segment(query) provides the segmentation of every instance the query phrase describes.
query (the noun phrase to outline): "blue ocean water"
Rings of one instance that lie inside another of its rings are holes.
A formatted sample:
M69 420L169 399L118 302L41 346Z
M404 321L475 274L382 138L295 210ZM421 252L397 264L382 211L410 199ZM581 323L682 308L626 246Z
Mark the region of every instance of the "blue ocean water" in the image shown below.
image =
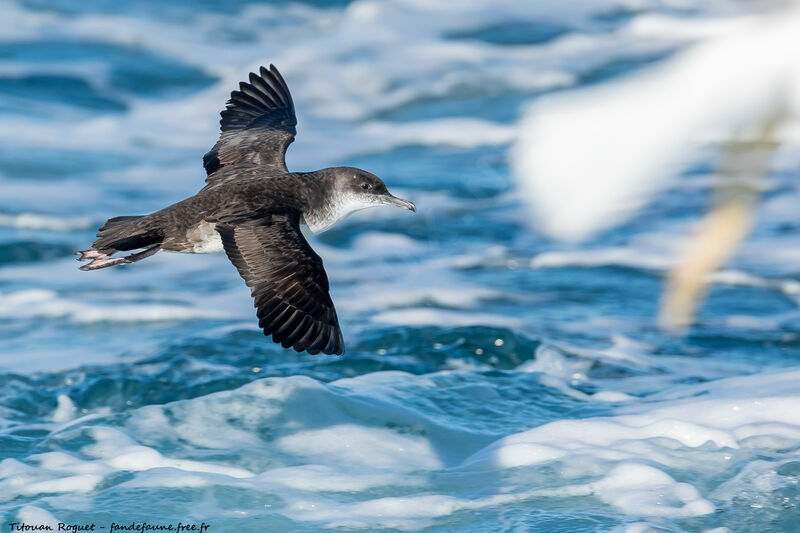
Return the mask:
M632 221L579 246L552 243L535 232L510 175L507 152L523 108L543 95L604 81L661 61L715 23L747 7L738 2L635 2L626 0L421 2L417 0L301 2L4 0L0 44L0 522L38 524L206 523L211 531L531 531L564 532L797 531L800 500L800 276L798 146L783 149L762 199L755 230L731 264L714 276L709 298L687 336L666 335L655 322L664 276L677 247L710 200L712 159L698 162ZM282 350L258 331L248 289L224 255L159 254L138 264L89 273L80 272L72 254L92 242L96 228L111 216L147 213L195 193L203 184L201 157L217 138L218 115L229 93L248 72L271 62L280 67L298 105L299 133L287 156L291 170L353 164L380 175L395 194L416 201L417 215L388 209L364 210L311 241L326 265L348 349L344 357L313 356Z

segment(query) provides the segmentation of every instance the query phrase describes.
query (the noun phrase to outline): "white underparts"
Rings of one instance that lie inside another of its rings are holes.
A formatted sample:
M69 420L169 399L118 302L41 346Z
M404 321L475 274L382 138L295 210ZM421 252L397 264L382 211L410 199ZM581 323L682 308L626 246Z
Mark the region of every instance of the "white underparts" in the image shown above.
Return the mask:
M311 231L316 234L324 232L336 223L350 214L360 210L381 205L380 200L376 197L372 197L361 194L358 195L349 193L337 195L323 208L307 211L304 215L304 221Z
M186 236L188 241L192 246L192 253L219 253L224 251L221 238L215 228L216 224L204 221L194 226L187 231Z

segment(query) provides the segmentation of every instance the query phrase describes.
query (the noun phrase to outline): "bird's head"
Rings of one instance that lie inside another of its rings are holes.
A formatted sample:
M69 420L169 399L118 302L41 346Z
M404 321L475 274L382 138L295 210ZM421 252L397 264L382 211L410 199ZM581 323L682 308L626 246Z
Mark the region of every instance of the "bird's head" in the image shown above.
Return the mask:
M416 212L415 205L410 201L396 197L390 193L382 180L373 174L360 169L349 167L334 167L321 171L327 184L325 192L316 204L312 204L308 210L304 212L304 219L309 228L316 233L324 231L340 220L353 212L372 207L387 205L399 207Z
M365 208L382 205L389 205L403 208L416 212L415 205L410 201L396 197L389 192L384 182L372 173L360 169L349 167L339 167L335 169L335 187L337 195L352 208L350 212Z

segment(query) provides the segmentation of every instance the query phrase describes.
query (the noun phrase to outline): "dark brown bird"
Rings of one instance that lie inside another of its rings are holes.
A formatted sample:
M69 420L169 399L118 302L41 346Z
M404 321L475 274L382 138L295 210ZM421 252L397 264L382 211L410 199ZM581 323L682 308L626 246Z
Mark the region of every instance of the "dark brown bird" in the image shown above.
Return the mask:
M139 261L162 250L186 253L225 252L251 290L260 326L278 344L311 353L343 354L344 344L322 260L309 245L299 228L302 222L317 234L354 211L380 205L392 205L415 211L415 204L391 195L380 178L361 169L346 167L328 168L311 172L290 172L285 165L285 151L296 135L296 120L293 102L285 81L275 67L270 65L240 84L221 113L221 134L217 144L202 158L207 175L205 187L197 194L149 215L116 217L108 220L100 229L91 249L79 252L79 260L92 260L80 270L92 270ZM134 251L129 255L113 257L118 251Z

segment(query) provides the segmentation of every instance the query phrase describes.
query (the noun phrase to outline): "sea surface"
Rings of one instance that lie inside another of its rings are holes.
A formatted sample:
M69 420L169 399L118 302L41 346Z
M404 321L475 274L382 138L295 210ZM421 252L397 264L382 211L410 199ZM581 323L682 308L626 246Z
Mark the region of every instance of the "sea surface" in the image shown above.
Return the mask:
M787 143L778 152L752 235L714 282L696 323L684 336L662 333L656 319L664 277L680 244L708 206L714 181L712 154L690 167L632 221L579 245L554 244L537 233L509 170L509 150L525 107L544 95L598 83L654 65L753 6L737 1L562 0L376 1L0 0L0 528L16 522L37 525L135 523L209 525L208 533L331 531L531 532L800 532L800 145ZM248 72L273 62L293 90L299 135L287 154L291 170L340 165L360 166L384 178L393 193L416 202L418 213L386 208L362 211L312 240L328 272L348 351L342 357L299 355L275 345L258 330L248 290L225 255L158 254L135 265L81 273L72 253L91 244L97 227L111 216L148 213L194 193L203 186L202 156L216 140L219 114L229 93Z

